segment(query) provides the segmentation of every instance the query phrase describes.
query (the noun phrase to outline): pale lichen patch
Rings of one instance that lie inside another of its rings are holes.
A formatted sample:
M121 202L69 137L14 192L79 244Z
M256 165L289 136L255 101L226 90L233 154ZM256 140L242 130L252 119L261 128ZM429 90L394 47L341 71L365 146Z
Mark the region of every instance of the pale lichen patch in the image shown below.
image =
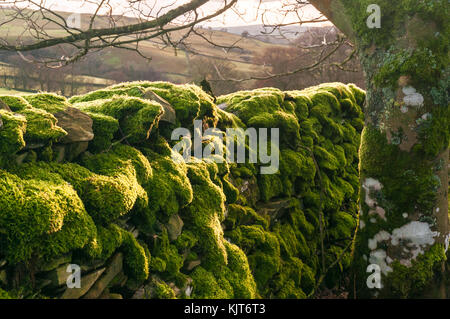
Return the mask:
M419 107L423 105L424 101L424 97L420 93L416 92L416 89L410 86L406 86L402 90L405 95L403 99L403 101L406 105L415 107Z
M370 194L372 190L373 191L377 191L381 190L382 186L382 185L378 180L371 178L366 178L362 186L364 188L365 192L365 202L370 208L374 208L375 207L377 203L376 199L371 198Z

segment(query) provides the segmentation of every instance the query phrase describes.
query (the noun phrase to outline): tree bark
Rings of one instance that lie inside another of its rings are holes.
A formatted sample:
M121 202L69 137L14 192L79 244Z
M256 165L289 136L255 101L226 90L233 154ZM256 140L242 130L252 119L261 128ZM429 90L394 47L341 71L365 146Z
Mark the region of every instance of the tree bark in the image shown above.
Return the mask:
M362 136L360 152L360 177L361 181L359 227L354 243L355 297L445 297L444 277L445 261L449 238L448 199L448 173L450 121L449 102L449 44L448 6L446 1L418 1L411 0L393 1L381 0L377 1L381 11L381 28L370 28L366 22L370 14L367 9L373 0L310 0L312 4L329 18L338 28L352 39L357 46L367 82L367 96L365 104L365 126ZM378 269L381 276L378 282ZM374 265L367 271L369 265Z

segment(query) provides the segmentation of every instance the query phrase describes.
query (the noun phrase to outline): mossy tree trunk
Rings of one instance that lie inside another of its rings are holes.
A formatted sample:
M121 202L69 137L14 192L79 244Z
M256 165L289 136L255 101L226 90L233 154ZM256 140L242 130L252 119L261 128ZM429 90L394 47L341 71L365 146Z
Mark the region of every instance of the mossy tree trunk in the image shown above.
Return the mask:
M362 136L360 152L360 169L361 185L359 227L354 244L355 288L353 292L356 297L446 297L443 277L445 273L445 253L448 247L449 233L448 204L448 171L450 122L449 99L449 10L447 0L428 1L410 0L311 0L310 2L323 13L356 44L365 73L367 85L367 95L365 108L366 124ZM381 16L381 28L369 28L367 20L372 13L367 10L371 4L379 5ZM381 276L380 287L377 283L377 269Z

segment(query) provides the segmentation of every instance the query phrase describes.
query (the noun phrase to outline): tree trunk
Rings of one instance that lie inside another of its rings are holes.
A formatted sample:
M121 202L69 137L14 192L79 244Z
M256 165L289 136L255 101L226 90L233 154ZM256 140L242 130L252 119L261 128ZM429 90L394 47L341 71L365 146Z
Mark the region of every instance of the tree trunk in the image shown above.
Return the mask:
M449 98L449 30L447 1L420 1L408 0L396 1L378 0L381 11L381 28L370 28L366 22L372 12L367 12L372 0L311 0L311 2L356 43L367 81L367 96L365 106L365 126L362 136L360 152L360 173L361 183L359 225L354 245L355 297L445 297L444 277L445 273L445 256L449 240L448 197L448 171L450 123Z

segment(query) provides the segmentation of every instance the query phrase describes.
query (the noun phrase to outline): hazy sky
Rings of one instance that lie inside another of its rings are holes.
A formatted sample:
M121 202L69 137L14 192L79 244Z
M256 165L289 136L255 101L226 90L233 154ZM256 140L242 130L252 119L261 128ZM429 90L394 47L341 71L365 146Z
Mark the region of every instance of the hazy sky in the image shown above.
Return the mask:
M210 26L231 26L251 24L262 24L262 14L264 11L265 22L269 24L286 23L298 21L297 16L293 14L286 16L282 13L288 8L289 3L295 3L295 0L263 0L261 4L258 0L239 0L235 11L231 10L209 22L204 24ZM56 11L82 12L85 13L93 12L97 6L91 2L100 2L100 0L91 0L87 1L81 0L45 0L46 7ZM142 9L149 11L149 8L153 7L155 13L162 7L169 6L168 9L172 9L184 3L189 2L189 0L148 0ZM126 9L129 5L128 0L109 0L114 14L120 14L125 11L127 15L132 15L131 11ZM321 15L310 5L298 12L303 19L310 19ZM215 8L219 8L223 4L223 0L212 0L201 8L205 14L212 13ZM34 1L39 2L39 0Z

